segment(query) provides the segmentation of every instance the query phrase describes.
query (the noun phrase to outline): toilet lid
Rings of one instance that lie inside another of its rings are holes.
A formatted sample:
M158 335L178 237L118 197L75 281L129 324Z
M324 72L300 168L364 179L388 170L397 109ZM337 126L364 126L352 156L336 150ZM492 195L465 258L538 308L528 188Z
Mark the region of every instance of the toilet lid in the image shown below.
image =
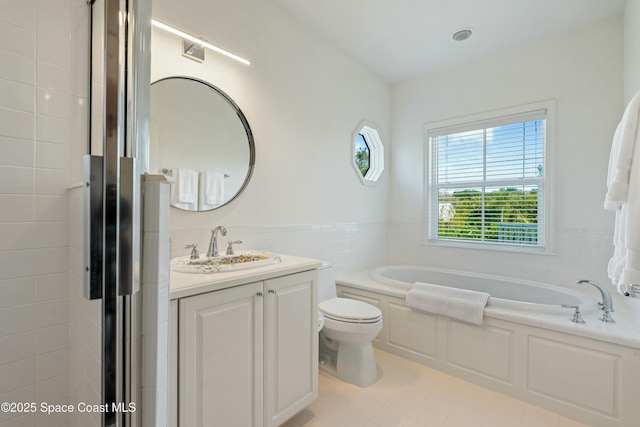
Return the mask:
M332 298L319 304L320 311L327 317L337 320L341 320L349 322L358 321L378 321L381 317L381 311L376 307L367 303L353 299L345 298Z

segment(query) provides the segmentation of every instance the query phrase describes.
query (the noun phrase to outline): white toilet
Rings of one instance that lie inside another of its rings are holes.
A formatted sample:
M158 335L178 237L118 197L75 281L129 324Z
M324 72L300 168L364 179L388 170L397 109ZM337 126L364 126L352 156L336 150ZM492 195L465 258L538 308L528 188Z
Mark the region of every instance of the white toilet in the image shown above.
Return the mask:
M321 369L345 381L364 387L373 384L377 379L377 369L372 346L372 341L382 329L382 314L378 308L370 304L358 300L336 297L335 274L333 268L330 264L326 263L318 270L318 283L320 324L324 323L319 335L319 365Z

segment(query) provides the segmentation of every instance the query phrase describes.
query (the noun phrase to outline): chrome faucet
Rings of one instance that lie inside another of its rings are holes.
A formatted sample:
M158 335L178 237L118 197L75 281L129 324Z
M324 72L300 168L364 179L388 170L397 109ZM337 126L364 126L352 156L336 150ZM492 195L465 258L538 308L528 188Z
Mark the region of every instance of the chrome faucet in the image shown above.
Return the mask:
M629 285L625 284L621 284L617 287L623 295L629 297L640 297L640 285L631 284Z
M217 243L217 236L219 231L222 235L226 237L227 231L224 226L219 226L212 230L211 239L209 245L209 249L206 255L208 257L217 257L220 255L218 250Z
M607 323L616 323L610 315L610 313L614 311L613 307L612 298L609 292L605 287L598 283L594 281L588 280L579 280L575 283L580 284L587 283L595 287L600 291L603 301L597 304L604 313L598 319Z

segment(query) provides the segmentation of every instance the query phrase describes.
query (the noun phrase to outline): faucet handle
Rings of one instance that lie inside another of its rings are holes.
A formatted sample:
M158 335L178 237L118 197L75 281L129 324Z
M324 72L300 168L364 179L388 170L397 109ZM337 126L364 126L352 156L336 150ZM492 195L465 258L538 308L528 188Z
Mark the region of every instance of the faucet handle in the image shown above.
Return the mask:
M186 245L185 248L186 249L192 248L191 254L190 256L190 260L196 260L200 258L198 249L196 248L198 247L197 243L194 243L190 245Z
M573 305L561 304L562 309L563 308L571 308L575 309L575 311L571 318L569 318L573 323L584 324L586 323L582 317L580 312L580 308L579 305Z
M228 241L228 246L226 251L226 255L234 255L235 253L233 247L234 244L239 244L244 243L240 240L236 240L238 241Z
M601 321L605 323L615 323L615 321L612 317L610 313L610 311L605 308L603 308L603 314L599 317L597 318Z

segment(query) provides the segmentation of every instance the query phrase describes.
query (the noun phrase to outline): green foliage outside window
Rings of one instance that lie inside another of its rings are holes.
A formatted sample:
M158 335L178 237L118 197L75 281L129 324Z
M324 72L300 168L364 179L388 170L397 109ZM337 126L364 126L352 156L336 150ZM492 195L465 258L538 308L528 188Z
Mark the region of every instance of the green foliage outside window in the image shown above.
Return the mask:
M369 151L361 148L356 151L355 156L355 160L358 167L362 175L365 176L370 166Z
M365 176L370 168L371 164L370 159L370 150L366 140L362 134L357 134L356 139L355 162L363 177Z
M440 206L446 206L445 215L441 207L438 222L438 238L510 242L537 245L538 192L536 188L525 189L509 188L502 188L492 191L485 190L484 196L479 189L467 189L450 192L441 191L438 198Z

